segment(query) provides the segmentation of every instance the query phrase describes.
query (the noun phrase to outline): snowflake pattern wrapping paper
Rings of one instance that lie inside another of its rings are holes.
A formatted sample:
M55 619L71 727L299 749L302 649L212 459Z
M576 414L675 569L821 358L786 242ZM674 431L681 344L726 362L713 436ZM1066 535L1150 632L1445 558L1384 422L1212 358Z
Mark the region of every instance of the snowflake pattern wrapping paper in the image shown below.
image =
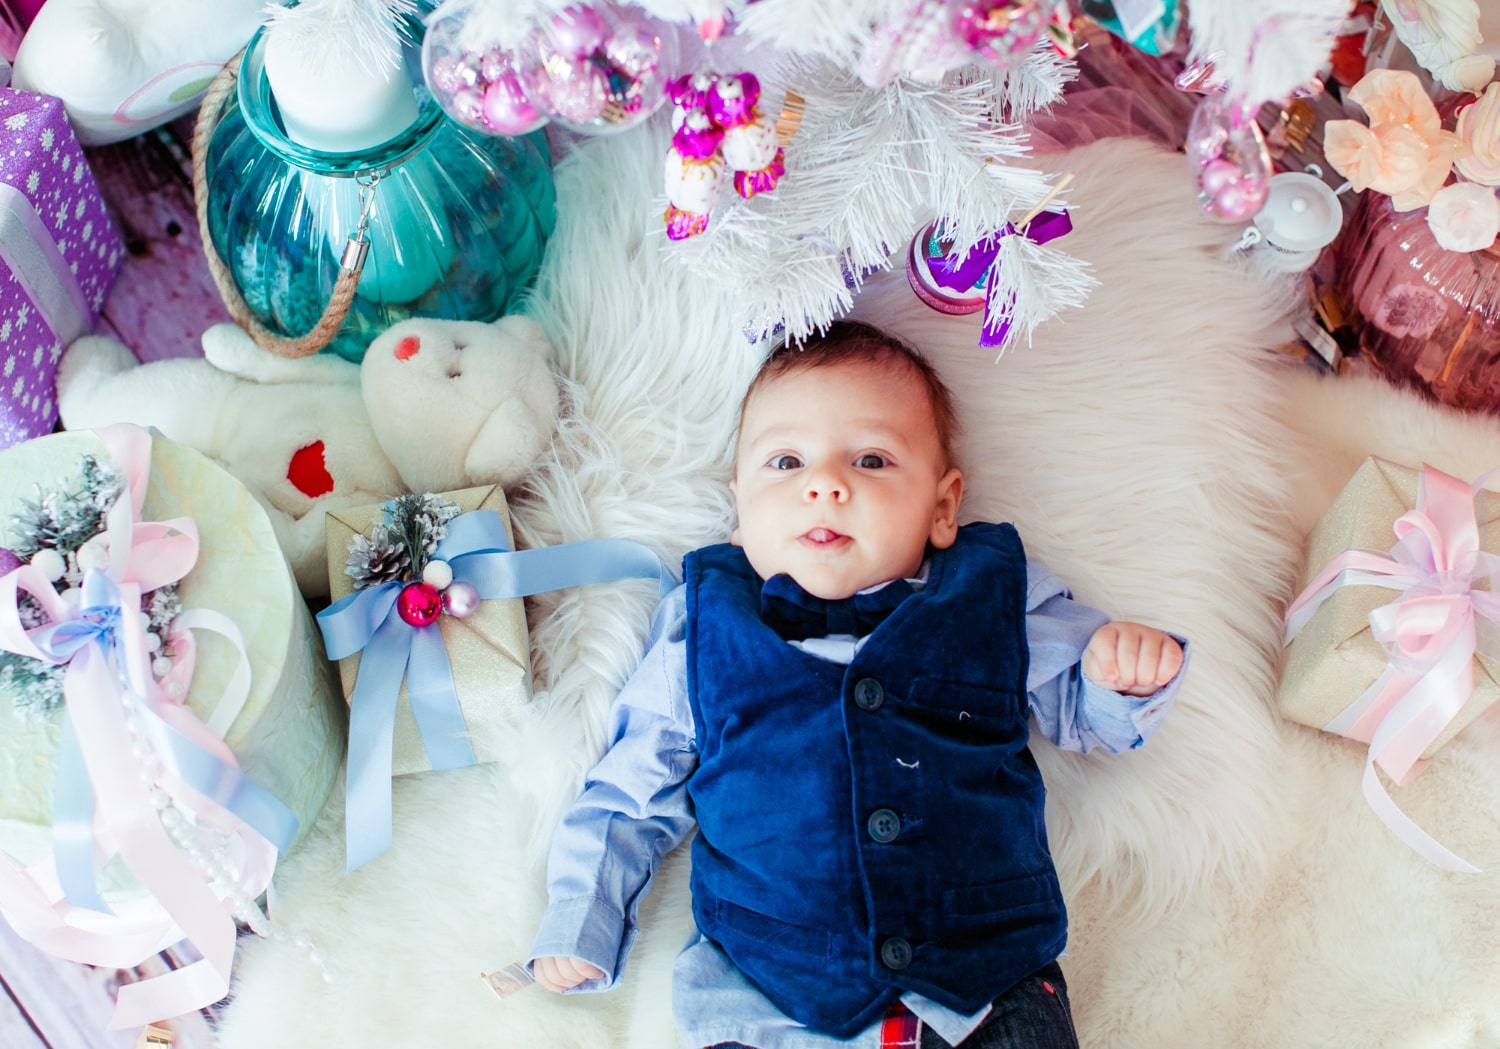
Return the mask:
M66 345L93 326L123 258L123 246L59 99L0 87L0 305L0 449L52 431L57 419L54 379L57 363Z

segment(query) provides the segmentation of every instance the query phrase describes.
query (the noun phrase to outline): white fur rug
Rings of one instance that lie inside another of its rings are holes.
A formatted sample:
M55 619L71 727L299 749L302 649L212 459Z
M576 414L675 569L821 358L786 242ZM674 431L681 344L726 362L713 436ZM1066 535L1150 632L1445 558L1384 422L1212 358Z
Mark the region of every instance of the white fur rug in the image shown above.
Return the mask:
M1273 360L1285 291L1254 280L1222 251L1238 232L1198 218L1180 157L1135 142L1105 141L1073 153L1075 230L1061 246L1091 261L1102 284L1084 309L1063 315L998 363L975 345L978 318L947 319L918 304L899 273L871 280L856 310L927 349L959 396L965 425L966 517L1015 520L1030 548L1095 605L1191 635L1197 652L1178 707L1151 745L1125 756L1082 757L1036 748L1050 790L1049 825L1074 923L1066 967L1083 1042L1088 1049L1248 1047L1500 1047L1500 716L1482 717L1397 798L1410 815L1487 873L1467 877L1437 872L1394 840L1361 800L1359 747L1280 721L1273 710L1281 608L1300 569L1302 537L1367 451L1472 475L1500 461L1500 423L1439 412L1372 381L1324 381ZM507 759L484 767L397 780L394 849L349 877L343 871L341 800L333 800L311 841L279 869L275 913L290 933L307 933L334 970L328 983L292 941L244 941L236 991L221 1030L224 1049L356 1047L671 1047L670 962L689 931L684 854L670 857L651 896L623 986L612 994L559 999L533 989L500 1003L476 976L522 956L543 903L547 834L600 749L607 703L637 658L654 592L630 583L571 592L531 607L537 700L493 741ZM728 532L727 472L736 405L758 353L743 340L731 304L714 301L665 255L666 242L639 198L657 191L661 142L637 133L585 147L557 172L561 220L533 309L558 346L558 367L575 385L555 450L515 509L522 540L531 545L597 536L640 538L671 560Z

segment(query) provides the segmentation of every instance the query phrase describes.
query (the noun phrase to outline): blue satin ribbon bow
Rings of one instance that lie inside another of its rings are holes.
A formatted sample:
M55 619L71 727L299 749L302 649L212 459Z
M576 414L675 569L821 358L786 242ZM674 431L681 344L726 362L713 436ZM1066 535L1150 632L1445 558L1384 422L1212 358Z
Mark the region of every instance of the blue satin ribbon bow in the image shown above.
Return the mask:
M994 235L972 249L965 258L959 259L949 252L933 251L935 244L928 244L928 267L935 283L950 290L966 292L982 286L989 278L991 269L996 263L1003 238L1013 235L1020 235L1040 246L1072 231L1071 219L1066 211L1043 211L1019 231L1009 222ZM1004 345L1012 323L1007 315L992 323L991 297L987 297L979 341L980 346L991 347Z
M143 732L166 770L194 791L240 818L284 853L295 835L299 820L283 802L238 769L202 749L161 718L129 685L120 623L122 615L139 613L122 607L119 587L106 573L91 569L82 580L79 618L54 623L28 633L32 643L54 664L70 663L76 657L106 659ZM53 845L59 883L69 903L104 913L113 913L100 895L95 877L94 790L70 716L62 720L53 801Z
M396 613L396 599L409 581L391 581L347 595L317 615L329 658L337 660L358 652L362 656L350 702L350 735L346 779L346 869L351 872L387 850L391 842L391 780L395 714L403 679L423 743L434 771L475 764L444 641L436 622L422 627L410 626ZM656 579L663 596L676 585L667 567L648 547L625 540L590 540L519 552L511 550L499 513L477 509L454 518L431 558L449 563L455 582L469 583L484 600L519 598L557 589L630 578Z

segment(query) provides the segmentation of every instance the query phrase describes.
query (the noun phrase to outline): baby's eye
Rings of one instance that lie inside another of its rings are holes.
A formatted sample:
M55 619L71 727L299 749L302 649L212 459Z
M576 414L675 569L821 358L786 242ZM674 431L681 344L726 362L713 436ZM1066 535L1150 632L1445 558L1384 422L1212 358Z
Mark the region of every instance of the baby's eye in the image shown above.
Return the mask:
M797 456L788 453L778 455L774 457L769 461L768 466L773 469L778 470L791 470L799 468L803 465L801 461Z
M887 465L887 461L884 456L876 453L864 453L857 457L855 463L856 467L866 469L880 469Z

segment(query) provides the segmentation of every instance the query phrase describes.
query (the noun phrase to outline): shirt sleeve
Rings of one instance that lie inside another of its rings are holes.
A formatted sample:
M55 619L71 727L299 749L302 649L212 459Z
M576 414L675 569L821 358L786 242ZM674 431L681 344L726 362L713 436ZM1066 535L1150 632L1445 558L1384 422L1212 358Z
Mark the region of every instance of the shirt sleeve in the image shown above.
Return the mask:
M690 833L694 825L685 782L698 763L686 686L685 592L681 586L664 599L654 618L645 656L611 707L609 748L589 774L580 797L567 812L555 834L548 861L548 906L527 958L528 968L536 958L551 955L577 957L601 969L605 977L580 984L574 991L606 990L618 981L637 931L637 908L664 856Z
M1123 694L1095 683L1082 674L1081 657L1094 632L1111 620L1102 612L1074 600L1067 588L1038 562L1027 562L1026 630L1029 649L1028 693L1031 711L1039 733L1061 749L1085 753L1097 748L1113 753L1141 747L1158 729L1175 698L1186 671L1190 654L1188 642L1177 634L1170 634L1183 648L1183 665L1173 680L1153 694L1142 697Z

